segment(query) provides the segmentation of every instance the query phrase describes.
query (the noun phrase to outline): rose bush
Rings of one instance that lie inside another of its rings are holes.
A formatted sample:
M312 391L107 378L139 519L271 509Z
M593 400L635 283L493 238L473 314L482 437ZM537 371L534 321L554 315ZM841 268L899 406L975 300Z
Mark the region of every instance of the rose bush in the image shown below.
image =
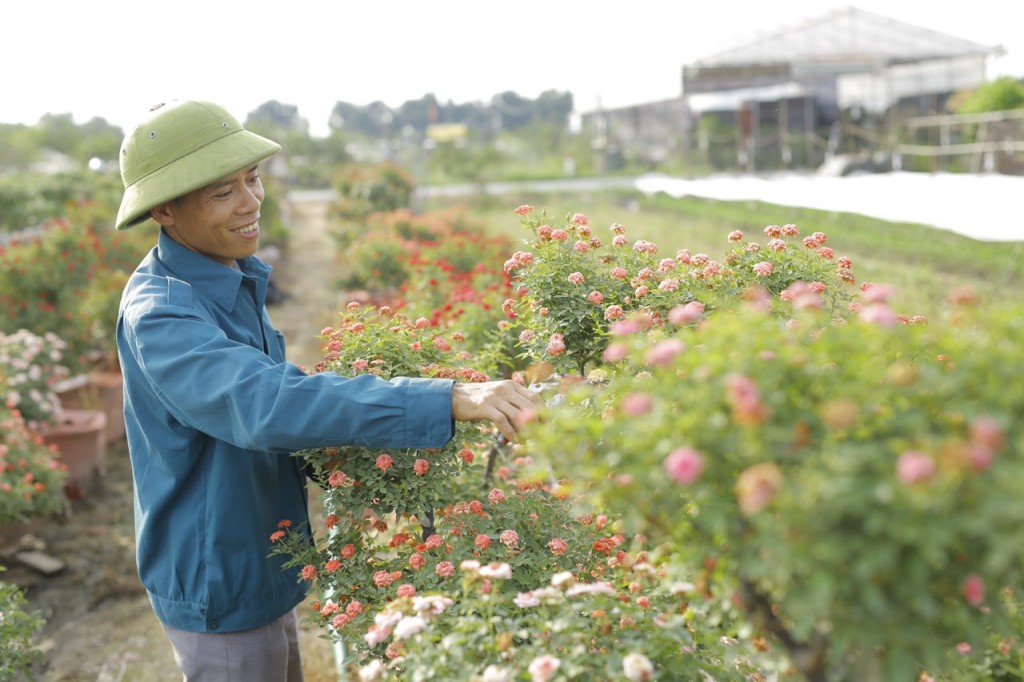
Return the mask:
M34 645L32 639L45 623L37 613L24 611L25 599L18 587L0 580L0 679L21 679L30 674L33 666L44 659L44 653ZM5 569L0 565L0 576Z
M9 404L0 405L0 524L25 520L57 513L64 508L63 486L66 478L66 466L60 462L56 452L46 445L39 434L29 429L20 412Z
M373 213L395 211L409 206L415 186L412 176L405 168L390 162L371 164L349 164L332 182L339 198L334 208L334 214L344 219L359 221Z
M759 296L728 312L721 310L695 323L623 327L613 343L623 349L604 368L607 384L576 383L563 405L529 430L531 453L557 463L559 473L589 482L588 493L611 512L622 513L628 528L672 544L683 565L713 560L723 569L721 589L733 591L753 624L787 646L795 664L809 680L913 679L921 670L941 670L954 647L981 647L988 632L1012 633L1011 615L1000 592L1020 582L1020 518L1024 401L1001 388L1021 381L1022 347L1006 339L1024 338L1021 307L979 306L974 301L952 304L950 318L939 323L900 316L888 307L886 287L865 286L849 315L838 318L819 294L793 292L792 284L781 296Z
M152 244L152 234L144 230L117 234L112 230L95 229L87 220L98 217L91 214L87 205L76 208L72 218L52 221L42 226L37 234L18 237L0 246L0 332L12 333L24 328L39 336L49 332L58 333L67 345L65 364L74 374L88 368L91 353L109 354L113 352L112 334L94 335L96 322L104 324L116 310L120 292L98 291L94 289L102 281L112 286L118 285L106 276L111 271L131 272ZM94 305L83 308L82 303L86 299L107 308L101 309Z
M57 424L61 416L61 403L54 389L55 385L70 375L70 371L65 364L67 345L64 340L51 331L38 335L24 328L10 334L0 332L0 396L9 407L18 409L30 429L37 430Z
M459 423L453 440L445 448L431 451L412 450L383 452L370 448L322 449L301 453L316 469L324 488L330 492L337 509L369 510L381 516L389 513L416 514L435 507L439 500L450 499L451 488L466 462L458 455L468 444L487 437L477 426ZM425 318L411 319L386 307L374 308L351 303L335 327L325 328L321 333L326 351L323 360L314 367L314 372L334 372L346 376L372 374L387 380L397 377L430 377L472 382L487 381L488 372L474 366L471 357L459 349L465 338L459 331L436 328ZM414 469L421 458L429 464L426 468Z
M312 582L317 595L312 620L345 640L358 661L364 655L384 657L384 648L374 650L372 630L376 613L399 598L458 590L458 567L470 560L483 567L481 589L513 596L547 580L554 574L567 571L584 576L600 576L606 572L605 562L625 540L612 527L588 515L579 515L571 500L538 484L503 485L474 495L468 481L463 480L462 495L441 505L427 535L417 519L364 513L359 519L342 510L329 513L324 522L332 531L317 549L309 548L296 533L282 533L278 549L294 557L290 565L303 567L303 575ZM502 564L515 568L516 577L491 575L488 567ZM485 468L478 465L473 473L482 474Z
M521 297L507 302L517 320L523 354L534 361L550 363L556 371L584 375L588 369L601 364L611 325L639 312L656 325L664 321L670 310L690 302L686 313L697 317L720 306L731 306L754 287L775 294L800 281L822 295L830 310L839 314L851 298L845 285L854 282L850 259L836 256L821 231L801 238L796 225L771 225L764 229L765 243L747 240L740 231L731 232L727 241L736 245L720 259L682 249L671 255L660 253L658 245L646 240L631 240L624 225L614 222L604 236L597 234L584 213L571 214L564 222L555 224L526 204L515 210L532 236L525 250L516 252L504 265Z
M462 210L435 211L419 214L402 210L388 213L373 213L367 217L365 225L346 224L336 235L343 246L339 260L341 272L340 287L352 291L365 291L369 300L382 301L391 308L413 317L427 317L435 326L456 324L478 348L494 336L494 323L503 317L500 304L510 296L510 282L500 267L510 250L507 240L488 237L482 226L468 219Z
M619 549L594 577L569 571L557 572L531 589L501 589L494 587L516 580L517 569L504 562L485 564L472 560L460 563L457 587L445 593L400 596L376 613L364 639L378 655L359 667L359 680L453 679L483 682L614 679L637 680L671 679L764 680L786 675L785 664L764 639L740 640L728 634L736 631L736 608L728 599L704 597L696 584L677 578L644 552L629 552Z

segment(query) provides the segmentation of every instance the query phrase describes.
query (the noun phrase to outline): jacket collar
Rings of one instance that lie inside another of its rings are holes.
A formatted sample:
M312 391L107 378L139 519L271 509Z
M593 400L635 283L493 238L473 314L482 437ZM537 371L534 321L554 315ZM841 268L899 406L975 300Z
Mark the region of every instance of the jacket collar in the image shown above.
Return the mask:
M243 278L255 279L256 296L261 308L264 304L271 266L254 256L243 258L238 261L239 269L230 268L207 257L194 252L175 241L165 230L161 228L157 246L157 257L174 275L198 289L219 305L229 311L234 307Z

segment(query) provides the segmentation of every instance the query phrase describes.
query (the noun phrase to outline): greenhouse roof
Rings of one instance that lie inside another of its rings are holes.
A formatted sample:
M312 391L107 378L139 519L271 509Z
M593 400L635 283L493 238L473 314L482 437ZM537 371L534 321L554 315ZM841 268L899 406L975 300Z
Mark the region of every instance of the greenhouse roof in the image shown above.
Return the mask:
M852 6L833 11L794 25L759 34L740 43L734 47L698 60L693 66L706 67L757 64L807 62L870 61L898 62L995 53L1001 48L984 45L861 10Z

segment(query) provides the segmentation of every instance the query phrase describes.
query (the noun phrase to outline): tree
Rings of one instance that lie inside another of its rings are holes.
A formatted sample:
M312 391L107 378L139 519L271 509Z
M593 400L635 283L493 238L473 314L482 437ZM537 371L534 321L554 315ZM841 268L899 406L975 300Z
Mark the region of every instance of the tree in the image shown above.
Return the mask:
M39 142L42 146L59 152L71 157L82 136L81 132L74 122L72 114L68 113L61 114L46 114L41 117L36 127Z
M246 127L258 131L262 130L272 134L281 131L296 131L307 132L309 127L307 121L298 115L298 106L282 103L276 100L269 100L250 112L246 120Z
M119 127L111 124L102 117L94 117L79 128L80 137L73 153L73 157L85 163L94 158L116 163L124 134L123 130Z
M1024 107L1024 84L1009 76L996 79L979 87L966 95L955 111L959 114L970 114L1015 109Z
M35 131L31 128L22 124L0 124L0 175L7 171L26 171L39 156L39 149Z

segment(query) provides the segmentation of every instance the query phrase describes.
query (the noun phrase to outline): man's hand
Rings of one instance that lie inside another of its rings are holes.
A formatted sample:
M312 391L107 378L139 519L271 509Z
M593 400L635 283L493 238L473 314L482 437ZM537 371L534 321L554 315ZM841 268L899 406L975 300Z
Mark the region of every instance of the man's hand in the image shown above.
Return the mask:
M536 411L544 403L538 394L511 380L477 383L455 383L452 392L452 414L455 420L464 422L490 420L509 441L514 441L519 426L527 416Z

